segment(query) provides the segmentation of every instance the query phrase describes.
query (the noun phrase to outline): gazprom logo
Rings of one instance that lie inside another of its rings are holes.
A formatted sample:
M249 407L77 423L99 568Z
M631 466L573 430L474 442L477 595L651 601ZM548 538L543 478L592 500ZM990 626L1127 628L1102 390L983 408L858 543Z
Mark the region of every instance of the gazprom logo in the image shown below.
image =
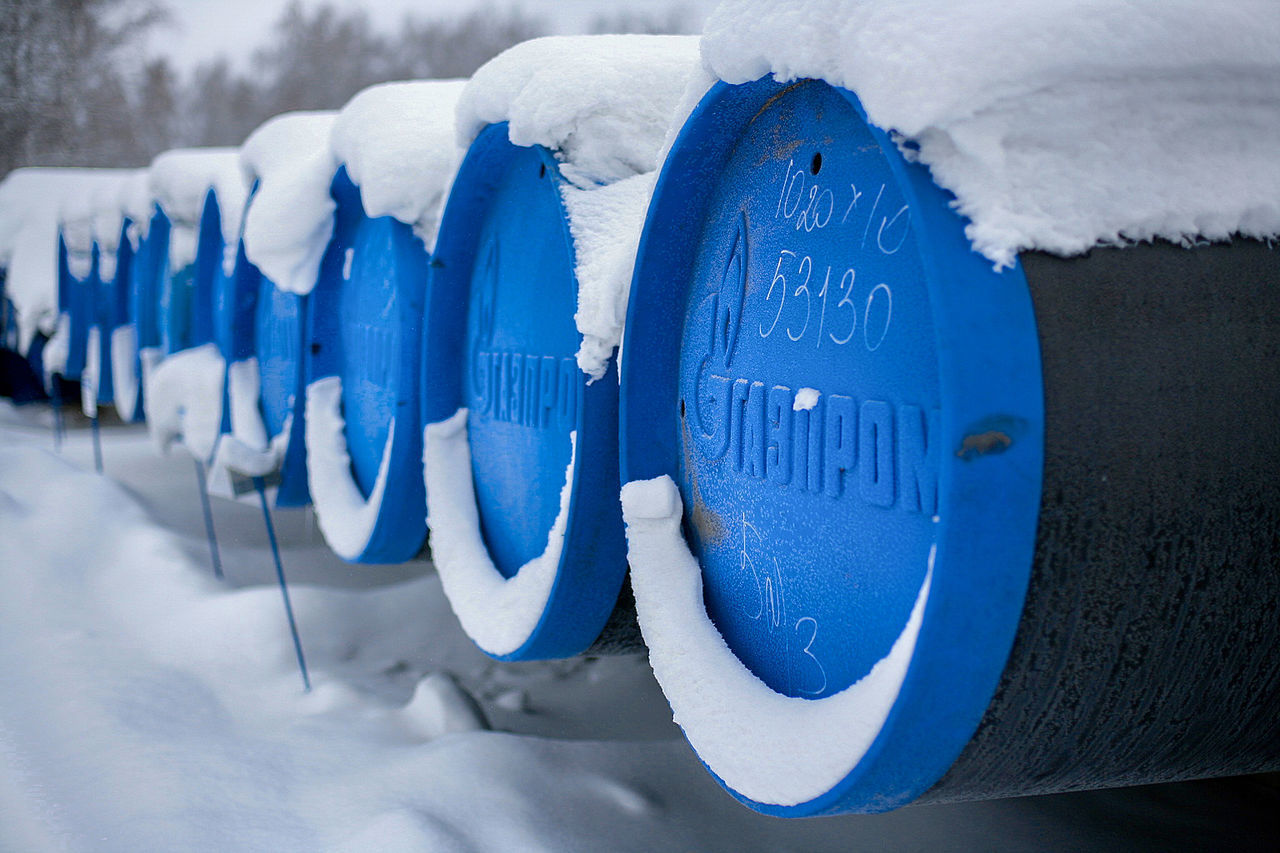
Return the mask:
M746 303L748 266L748 231L745 215L740 215L719 287L699 301L688 324L697 367L684 375L681 413L697 455L710 462L726 461L730 471L762 481L838 499L850 494L876 506L936 515L939 465L939 414L936 408L871 399L769 382L735 366Z
M538 429L552 428L573 429L576 423L579 390L581 375L575 358L497 349L493 348L499 255L498 243L491 239L482 250L481 261L471 292L471 335L468 345L468 387L472 415Z
M912 405L894 405L885 401L818 392L812 389L795 390L788 386L708 373L700 380L694 396L692 434L698 454L708 461L726 460L731 470L758 479L834 498L852 494L873 505L936 515L938 479L938 410Z

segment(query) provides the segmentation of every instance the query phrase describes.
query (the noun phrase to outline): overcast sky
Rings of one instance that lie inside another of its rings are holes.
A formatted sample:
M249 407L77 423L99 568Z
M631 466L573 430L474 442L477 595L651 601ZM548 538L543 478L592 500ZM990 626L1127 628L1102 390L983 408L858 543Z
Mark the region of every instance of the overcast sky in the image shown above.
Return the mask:
M290 0L162 0L172 10L173 24L157 29L150 43L150 53L167 55L179 69L187 70L221 53L238 62L243 60L266 39L274 23ZM596 15L632 12L664 17L672 9L688 9L691 20L700 21L715 5L717 0L328 0L329 4L342 8L366 8L379 28L391 31L408 13L420 17L450 17L481 8L517 8L546 20L553 32L581 32ZM320 6L324 0L301 0L306 7Z

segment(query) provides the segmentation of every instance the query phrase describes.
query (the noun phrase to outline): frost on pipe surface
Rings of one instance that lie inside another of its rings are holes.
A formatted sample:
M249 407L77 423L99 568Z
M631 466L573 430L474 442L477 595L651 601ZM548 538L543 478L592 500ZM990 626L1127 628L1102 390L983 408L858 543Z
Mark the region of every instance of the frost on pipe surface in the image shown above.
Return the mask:
M736 87L719 84L699 104L678 136L656 185L637 259L622 364L621 426L629 552L638 613L655 672L692 746L727 788L754 808L781 816L885 810L913 800L943 774L972 734L991 698L1012 642L1028 577L1039 493L1042 415L1034 319L1020 267L997 273L964 240L963 224L923 168L906 162L847 93L813 81L788 86L764 81ZM996 504L972 496L999 493Z
M332 238L324 256L316 286L307 299L307 391L305 426L308 479L321 530L336 552L351 562L386 563L409 560L420 551L426 533L424 488L421 474L422 436L418 420L421 327L428 254L409 226L390 217L369 218L361 206L359 191L341 167L331 183L336 212Z
M429 442L437 425L460 418L454 427L434 434L434 442L466 443L472 488L457 488L456 462L447 464L451 473L431 471L445 451L429 448L426 464L428 515L433 535L447 544L432 553L464 628L488 654L507 659L566 657L583 651L596 640L614 608L626 569L620 508L617 502L616 383L612 361L601 382L589 382L576 360L580 337L573 321L578 294L573 245L562 199L560 165L546 148L512 145L505 122L487 127L472 144L454 182L437 241L423 342L423 417Z

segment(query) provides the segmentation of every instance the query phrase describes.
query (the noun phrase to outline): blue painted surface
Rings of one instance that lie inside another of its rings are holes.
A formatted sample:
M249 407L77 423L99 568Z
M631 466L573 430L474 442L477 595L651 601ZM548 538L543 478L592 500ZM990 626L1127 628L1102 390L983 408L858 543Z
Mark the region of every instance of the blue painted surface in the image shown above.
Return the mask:
M228 369L235 362L249 358L254 354L257 304L261 274L248 260L244 249L242 224L241 233L237 238L235 263L229 274L222 263L223 251L218 252L217 263L212 265L212 338ZM230 381L224 381L221 432L231 433ZM222 237L219 222L217 244L222 247ZM211 190L207 198L217 201ZM212 220L212 215L206 210L206 216ZM202 218L202 231L207 222Z
M198 234L192 281L191 328L191 346L198 346L215 340L216 295L220 280L227 278L223 271L224 241L221 223L222 218L220 205L216 192L211 188L206 192L198 227Z
M129 303L129 315L137 331L139 349L162 347L159 319L163 277L166 273L169 235L171 226L167 217L159 207L154 206L146 236L140 240L130 272Z
M421 474L422 437L418 413L421 328L428 262L426 250L410 227L390 217L371 219L364 213L356 186L341 167L330 188L337 206L333 235L324 257L316 287L306 302L307 383L336 374L342 381L342 411L353 479L367 498L374 486L385 448L390 455L387 485L369 545L355 562L381 563L405 561L418 553L425 538L425 498ZM386 445L393 417L396 425L393 442Z
M89 275L85 278L78 278L71 272L68 260L68 250L60 234L59 239L59 284L60 300L65 299L65 310L70 320L70 335L63 377L69 380L80 380L87 359L88 329L93 324L97 273L97 259L95 247Z
M130 238L133 222L127 216L122 222L116 250L116 272L109 285L110 301L107 313L109 327L112 331L105 336L103 355L104 361L110 371L107 375L113 399L116 366L113 359L111 339L115 329L132 324L133 292L137 275L135 268L140 247L136 248ZM126 411L120 411L122 402L116 406L117 414L126 422L143 419L140 361L136 353L131 363L125 367L131 371L138 390L132 408ZM100 396L99 403L108 402ZM137 331L135 326L135 341Z
M281 470L281 479L276 492L276 507L300 507L310 503L305 454L305 390L302 353L305 342L306 298L279 290L245 255L242 238L236 265L237 288L244 294L253 289L253 314L252 319L253 353L257 356L260 375L260 409L268 434L275 437L289 424L291 432ZM250 196L250 204L258 188L256 182Z
M573 247L559 189L563 182L555 158L543 148L511 145L505 123L486 128L473 143L455 181L439 233L426 322L423 377L423 415L428 422L440 421L466 406L476 500L484 542L498 570L508 577L543 552L557 514L572 446L570 434L576 431L578 448L565 542L553 592L542 619L526 643L505 659L563 657L581 652L595 640L614 606L627 566L618 498L616 371L589 386L575 359L580 338L572 318L578 306Z
M109 279L104 279L101 274L101 246L95 241L93 251L98 272L92 281L93 291L93 313L91 325L98 327L98 386L96 390L96 400L99 405L112 403L114 398L113 379L113 368L111 354L111 336L116 324L116 310L117 306L116 285L119 270Z
M7 269L0 268L0 345L16 351L19 346L19 333L15 305L6 294Z
M758 810L781 816L884 810L909 802L937 781L967 742L992 696L1016 629L1031 563L1043 453L1042 393L1034 315L1020 268L998 273L968 246L962 221L923 167L907 163L883 132L869 125L852 94L811 80L785 86L763 79L747 85L714 87L687 121L658 180L638 255L627 324L621 409L624 481L672 475L685 504L684 534L702 569L707 612L737 657L768 686L787 696L817 699L841 691L866 675L902 632L935 551L931 590L912 664L893 710L872 749L841 783L811 802L785 807L742 800Z
M161 253L160 264L162 271L159 280L159 308L157 318L161 348L166 356L193 346L192 316L193 312L195 276L195 263L191 262L176 270L172 268L170 248L171 226L163 246L156 244L156 251Z

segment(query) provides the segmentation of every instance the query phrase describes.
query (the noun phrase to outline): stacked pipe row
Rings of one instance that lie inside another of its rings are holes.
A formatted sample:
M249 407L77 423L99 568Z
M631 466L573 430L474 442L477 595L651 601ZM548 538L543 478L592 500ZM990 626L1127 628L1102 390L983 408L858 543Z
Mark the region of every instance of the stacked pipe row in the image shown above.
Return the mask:
M426 542L463 628L490 656L512 660L560 657L627 643L636 616L656 674L697 754L732 794L758 810L785 816L884 810L904 804L1260 771L1280 768L1280 637L1276 622L1280 391L1280 257L1257 239L1187 248L1159 242L1062 259L1030 250L997 269L971 246L964 218L913 152L873 124L854 93L819 80L704 81L694 39L604 37L529 41L490 62L471 81L392 84L363 92L338 114L293 114L268 121L238 152L170 152L150 169L150 200L88 237L66 216L58 248L59 354L45 370L84 381L86 407L112 402L123 421L143 417L162 444L178 440L212 466L220 493L233 498L250 478L269 477L278 508L313 504L329 545L351 563L408 561ZM1157 342L1170 337L1195 345L1193 358ZM1248 334L1249 352L1225 343Z

